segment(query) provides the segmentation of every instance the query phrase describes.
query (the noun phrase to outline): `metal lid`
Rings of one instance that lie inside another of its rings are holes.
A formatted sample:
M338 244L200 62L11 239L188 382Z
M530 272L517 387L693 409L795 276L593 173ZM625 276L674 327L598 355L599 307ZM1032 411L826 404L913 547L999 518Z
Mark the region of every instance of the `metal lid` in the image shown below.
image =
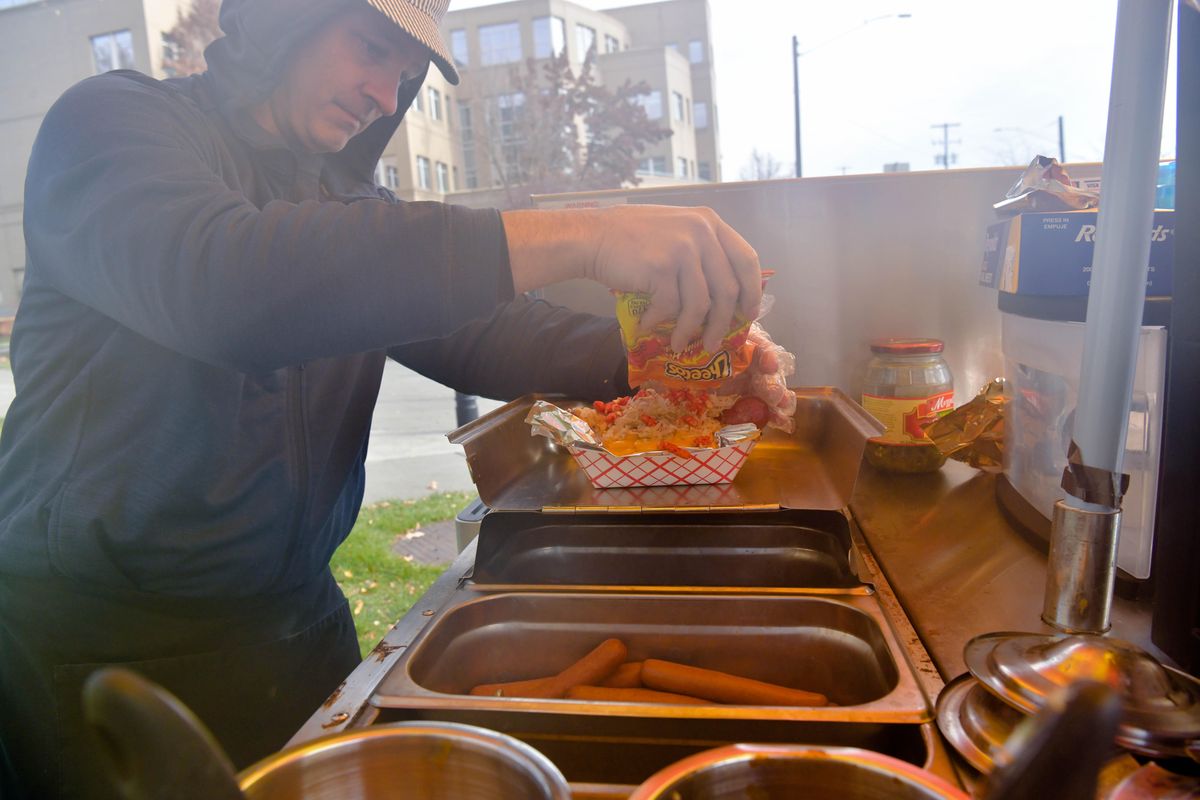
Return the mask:
M1006 764L1008 756L1003 748L1015 728L1027 716L1015 708L1006 704L994 695L970 674L966 673L945 686L937 698L936 718L940 731L962 757L980 773L987 775L998 765Z
M1157 659L1134 645L1121 640L1092 635L1061 636L1014 633L994 633L973 638L964 649L964 660L972 675L1005 702L1027 713L1034 713L1045 704L1047 696L1057 688L1083 678L1109 684L1121 694L1124 715L1116 738L1117 744L1140 753L1158 757L1185 756L1200 738L1200 680L1161 664Z
M916 355L941 353L944 349L944 344L941 340L929 338L890 338L873 340L870 344L871 352L895 355Z

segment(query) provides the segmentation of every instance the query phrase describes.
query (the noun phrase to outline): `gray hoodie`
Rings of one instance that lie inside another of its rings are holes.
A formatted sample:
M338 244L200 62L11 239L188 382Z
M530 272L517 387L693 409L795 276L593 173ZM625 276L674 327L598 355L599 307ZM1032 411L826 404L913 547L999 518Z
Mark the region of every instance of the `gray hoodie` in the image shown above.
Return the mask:
M500 398L542 390L604 400L628 389L616 323L514 297L499 212L434 203L404 203L372 183L373 168L420 84L401 84L398 114L377 121L337 154L317 156L292 153L252 123L247 109L265 98L282 74L290 52L349 0L225 0L220 16L225 35L206 50L208 73L161 82L127 70L90 78L69 89L46 115L31 156L25 195L26 283L10 346L17 393L0 437L0 575L59 576L99 589L198 597L236 597L293 592L327 576L328 559L350 530L361 504L371 415L388 355L460 391Z

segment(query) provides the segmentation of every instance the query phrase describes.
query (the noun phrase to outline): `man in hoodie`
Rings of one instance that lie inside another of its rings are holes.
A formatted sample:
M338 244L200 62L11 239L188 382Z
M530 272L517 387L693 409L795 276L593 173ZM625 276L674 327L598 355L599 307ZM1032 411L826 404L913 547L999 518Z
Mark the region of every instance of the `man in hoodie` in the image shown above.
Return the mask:
M708 210L638 207L556 212L476 210L435 203L402 203L372 182L373 168L432 61L454 83L458 79L436 27L449 0L225 0L220 19L225 35L206 50L207 73L163 82L129 71L88 78L65 93L44 119L29 164L25 204L26 283L10 346L17 393L0 438L0 738L29 797L78 797L106 794L80 708L81 684L99 664L122 663L164 686L196 712L240 768L279 748L359 661L352 618L327 564L360 510L370 419L388 356L463 392L501 398L542 390L604 400L629 390L616 323L523 299L523 291L578 276L653 295L646 322L677 318L677 350L696 333L715 346L737 308L752 315L761 297L758 259L746 242Z

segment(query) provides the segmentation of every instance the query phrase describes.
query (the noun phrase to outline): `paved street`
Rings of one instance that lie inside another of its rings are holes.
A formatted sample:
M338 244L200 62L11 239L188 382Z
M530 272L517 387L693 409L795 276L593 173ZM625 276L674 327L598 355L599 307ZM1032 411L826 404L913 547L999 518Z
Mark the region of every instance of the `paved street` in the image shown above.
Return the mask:
M414 499L436 490L473 490L461 447L449 444L444 435L456 426L454 392L411 371L389 362L373 422L367 469L366 504L388 499ZM0 417L4 416L15 394L11 370L4 364L0 369ZM498 407L501 403L481 399L478 403L481 414Z

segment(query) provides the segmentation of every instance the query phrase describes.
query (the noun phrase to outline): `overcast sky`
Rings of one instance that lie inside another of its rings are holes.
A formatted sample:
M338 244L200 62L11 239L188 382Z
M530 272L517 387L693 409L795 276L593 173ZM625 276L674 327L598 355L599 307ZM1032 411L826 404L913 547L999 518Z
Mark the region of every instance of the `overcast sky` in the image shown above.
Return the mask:
M724 180L738 180L756 150L791 169L794 159L792 35L799 37L803 174L809 176L880 171L885 163L908 162L913 170L933 169L944 144L942 123L956 124L948 130L953 167L972 167L1026 163L1037 153L1058 157L1058 117L1063 116L1067 161L1101 161L1103 156L1117 4L1114 0L710 0L720 142ZM1172 43L1161 154L1175 156L1174 47ZM602 0L574 0L595 10L637 3ZM451 9L491 5L495 0L451 0Z

